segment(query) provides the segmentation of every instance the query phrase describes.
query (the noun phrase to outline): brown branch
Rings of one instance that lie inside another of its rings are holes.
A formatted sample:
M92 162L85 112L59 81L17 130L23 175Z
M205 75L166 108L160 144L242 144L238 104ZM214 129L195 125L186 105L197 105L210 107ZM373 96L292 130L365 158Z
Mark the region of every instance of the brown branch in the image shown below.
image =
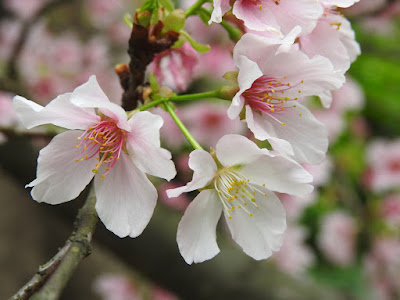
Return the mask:
M120 81L124 89L124 93L122 99L122 107L126 110L136 109L137 101L141 99L141 88L144 84L145 74L147 66L152 62L156 54L168 49L178 40L179 33L170 31L161 36L161 32L163 28L163 24L160 20L158 23L149 27L144 27L134 23L129 43L128 53L130 57L129 69L124 67L123 72L116 72L120 77ZM129 80L126 78L129 73Z
M80 262L91 253L91 241L98 219L95 207L96 199L93 186L84 205L80 210L76 219L75 224L76 231L73 232L67 242L51 260L44 265L40 267L38 271L29 282L22 287L10 300L17 300L30 299L34 300L53 299L58 299L62 291L74 272Z

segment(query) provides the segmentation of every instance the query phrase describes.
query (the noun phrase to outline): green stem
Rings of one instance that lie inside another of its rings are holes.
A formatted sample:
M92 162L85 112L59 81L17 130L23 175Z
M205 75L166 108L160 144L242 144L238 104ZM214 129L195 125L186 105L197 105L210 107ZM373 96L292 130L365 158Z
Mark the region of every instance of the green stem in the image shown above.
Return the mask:
M180 119L176 114L173 107L169 102L165 102L164 104L166 109L171 116L175 122L187 139L194 149L203 150L204 150L200 145L194 138L189 131L185 126Z
M170 97L168 100L171 101L182 101L195 100L207 98L219 98L220 93L220 89L217 89L217 90L199 93L191 94L187 94Z
M167 101L167 100L163 98L163 99L156 100L143 105L139 107L139 110L142 111L148 110L147 109L162 103L166 101Z
M186 10L185 13L186 17L188 17L194 14L196 14L196 11L205 3L209 1L210 0L198 0L198 1Z

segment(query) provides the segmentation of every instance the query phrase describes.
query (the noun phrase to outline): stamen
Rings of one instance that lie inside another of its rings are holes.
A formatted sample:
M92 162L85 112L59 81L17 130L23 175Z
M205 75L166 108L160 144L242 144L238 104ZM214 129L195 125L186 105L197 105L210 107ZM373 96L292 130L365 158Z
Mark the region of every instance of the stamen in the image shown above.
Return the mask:
M76 161L81 161L90 159L95 157L98 162L92 172L97 173L102 164L107 164L106 171L100 178L104 178L107 173L112 169L119 158L122 150L125 146L126 132L118 127L114 121L109 119L104 119L95 125L90 127L79 137L80 143L75 148L80 149L83 147Z

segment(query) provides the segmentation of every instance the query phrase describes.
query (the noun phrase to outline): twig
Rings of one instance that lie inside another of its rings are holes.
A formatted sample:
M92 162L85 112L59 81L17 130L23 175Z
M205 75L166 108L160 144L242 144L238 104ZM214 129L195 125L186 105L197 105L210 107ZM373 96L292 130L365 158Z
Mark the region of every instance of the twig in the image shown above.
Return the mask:
M40 300L46 299L50 300L54 299L58 299L62 291L80 262L91 253L91 248L90 244L98 219L95 207L96 199L93 186L84 205L79 212L75 222L76 231L73 232L63 248L48 262L44 265L40 267L38 271L29 282L22 287L10 300L21 300L25 299Z

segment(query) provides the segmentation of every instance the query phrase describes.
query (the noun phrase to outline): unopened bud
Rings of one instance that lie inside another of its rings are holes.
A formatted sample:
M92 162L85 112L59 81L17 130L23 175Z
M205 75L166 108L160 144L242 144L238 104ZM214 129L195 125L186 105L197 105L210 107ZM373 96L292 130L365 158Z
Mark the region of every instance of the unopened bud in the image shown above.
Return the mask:
M185 12L181 9L176 9L166 16L164 20L164 26L163 33L170 31L179 32L184 28L186 19Z

